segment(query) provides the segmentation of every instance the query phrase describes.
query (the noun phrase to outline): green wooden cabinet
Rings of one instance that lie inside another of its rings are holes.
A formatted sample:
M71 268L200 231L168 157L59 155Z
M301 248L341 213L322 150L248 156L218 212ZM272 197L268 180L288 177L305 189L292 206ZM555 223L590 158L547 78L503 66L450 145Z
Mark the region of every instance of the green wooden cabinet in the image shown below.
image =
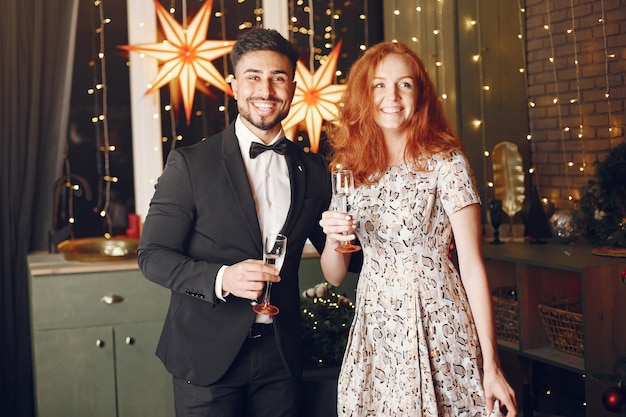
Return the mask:
M30 276L31 323L33 346L33 361L37 412L39 417L73 416L108 417L160 416L167 417L174 415L171 377L154 353L169 301L169 291L145 279L138 270L135 262L125 261L104 264L92 263L68 262L58 255L29 256Z
M45 330L34 332L34 360L37 408L39 416L78 416L82 415L99 416L116 416L116 408L114 350L112 341L113 331L112 327L93 327L89 328ZM101 341L101 346L96 346L96 341Z

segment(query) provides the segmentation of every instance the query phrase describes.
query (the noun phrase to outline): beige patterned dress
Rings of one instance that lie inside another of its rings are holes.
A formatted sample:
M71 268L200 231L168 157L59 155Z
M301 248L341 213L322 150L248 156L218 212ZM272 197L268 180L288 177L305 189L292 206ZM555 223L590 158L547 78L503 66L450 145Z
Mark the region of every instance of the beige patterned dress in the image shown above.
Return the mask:
M350 200L350 211L359 221L357 235L362 244L364 261L357 288L356 311L339 379L338 396L338 416L363 416L473 417L486 415L481 380L482 359L473 319L460 277L448 256L452 232L448 216L463 207L480 201L467 160L460 152L448 152L432 156L428 162L428 172L410 172L406 165L391 166L377 184L358 188Z

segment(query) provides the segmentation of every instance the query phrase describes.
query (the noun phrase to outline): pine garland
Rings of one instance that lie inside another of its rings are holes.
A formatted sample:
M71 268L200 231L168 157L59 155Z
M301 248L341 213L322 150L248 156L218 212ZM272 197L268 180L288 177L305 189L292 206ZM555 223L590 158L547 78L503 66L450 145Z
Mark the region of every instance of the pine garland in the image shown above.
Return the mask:
M307 367L337 366L341 364L347 341L349 331L354 315L354 302L343 295L339 295L334 292L335 288L326 283L322 283L304 292L301 301L301 306L304 364Z

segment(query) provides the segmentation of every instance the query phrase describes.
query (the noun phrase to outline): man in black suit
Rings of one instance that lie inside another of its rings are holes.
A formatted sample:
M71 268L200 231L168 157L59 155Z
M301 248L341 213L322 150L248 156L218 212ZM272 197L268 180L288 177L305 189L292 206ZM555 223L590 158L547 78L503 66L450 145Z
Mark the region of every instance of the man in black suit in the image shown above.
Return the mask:
M325 237L318 223L331 198L330 182L325 161L320 155L304 153L296 144L284 139L281 122L288 114L295 90L294 78L297 55L292 45L277 32L269 29L251 29L240 37L230 53L235 77L231 84L239 113L237 119L221 133L194 145L171 151L163 173L159 179L143 228L138 253L139 268L147 278L171 290L171 301L156 353L174 378L174 394L177 416L272 416L294 416L298 414L297 393L301 371L300 309L298 275L301 253L308 237L321 252ZM280 270L262 261L263 234L279 232L288 237L286 257ZM258 315L252 311L251 301L259 298L267 281L273 281L271 301L281 312L273 317ZM262 145L276 145L264 153Z

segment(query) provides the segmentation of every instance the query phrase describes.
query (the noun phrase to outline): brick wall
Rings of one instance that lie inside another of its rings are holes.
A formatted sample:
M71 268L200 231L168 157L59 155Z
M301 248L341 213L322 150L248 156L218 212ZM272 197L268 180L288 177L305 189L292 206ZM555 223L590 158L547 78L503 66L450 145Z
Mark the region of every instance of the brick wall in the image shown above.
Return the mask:
M526 0L527 72L529 101L535 105L529 109L532 157L535 173L532 181L537 187L541 196L551 199L559 209L569 207L568 196L578 199L580 189L594 174L593 162L603 159L610 147L624 141L626 94L626 0ZM604 8L604 28L601 20ZM610 94L608 100L605 94L608 88ZM582 138L578 137L582 123ZM556 96L560 101L554 103Z

